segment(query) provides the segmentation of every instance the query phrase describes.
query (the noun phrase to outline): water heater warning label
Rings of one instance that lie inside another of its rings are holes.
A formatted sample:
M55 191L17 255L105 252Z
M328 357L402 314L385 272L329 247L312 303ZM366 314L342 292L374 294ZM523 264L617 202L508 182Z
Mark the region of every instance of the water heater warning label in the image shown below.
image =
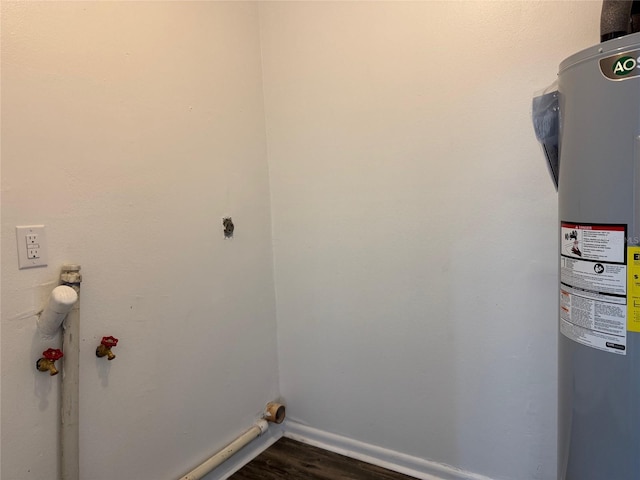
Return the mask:
M563 335L584 345L617 354L626 355L627 309L627 276L626 225L598 225L561 222L561 250L560 260L561 274L560 297L560 330ZM637 298L640 306L640 287ZM638 266L640 271L640 260Z
M628 250L628 308L627 327L628 331L636 332L640 332L640 246L630 246Z

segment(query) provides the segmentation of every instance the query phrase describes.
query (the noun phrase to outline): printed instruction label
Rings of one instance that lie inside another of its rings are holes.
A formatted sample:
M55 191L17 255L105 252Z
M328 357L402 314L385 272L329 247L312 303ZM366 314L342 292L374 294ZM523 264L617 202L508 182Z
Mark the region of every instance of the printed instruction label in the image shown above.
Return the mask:
M627 331L640 332L640 246L633 246L627 248L628 268L628 290Z
M560 267L561 273L560 296L560 332L567 337L584 345L617 354L625 355L627 339L627 270L626 225L592 224L579 224L568 222L561 222L561 244ZM640 248L638 248L638 322L637 326L640 332Z

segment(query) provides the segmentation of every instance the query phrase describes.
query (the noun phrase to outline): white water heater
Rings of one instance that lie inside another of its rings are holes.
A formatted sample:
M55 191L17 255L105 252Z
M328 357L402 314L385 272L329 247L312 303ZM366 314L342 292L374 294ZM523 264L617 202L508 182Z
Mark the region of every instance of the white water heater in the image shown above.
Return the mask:
M557 90L534 99L534 121L538 138L542 141L559 197L559 323L558 480L640 480L640 33L632 26L637 19L635 2L604 2L601 34L603 42L569 57L560 64Z

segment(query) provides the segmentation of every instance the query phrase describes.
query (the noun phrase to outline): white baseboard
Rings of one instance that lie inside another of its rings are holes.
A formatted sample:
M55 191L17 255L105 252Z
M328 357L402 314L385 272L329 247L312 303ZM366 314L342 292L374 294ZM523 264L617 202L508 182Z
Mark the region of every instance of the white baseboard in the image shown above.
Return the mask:
M287 419L284 424L284 436L298 441L369 463L423 480L493 480L488 477L458 469L451 466L408 455L334 434L313 428Z
M488 477L463 470L447 465L401 453L307 426L288 419L281 425L270 424L269 430L245 447L202 480L225 480L235 473L281 438L282 436L375 465L423 480L494 480Z

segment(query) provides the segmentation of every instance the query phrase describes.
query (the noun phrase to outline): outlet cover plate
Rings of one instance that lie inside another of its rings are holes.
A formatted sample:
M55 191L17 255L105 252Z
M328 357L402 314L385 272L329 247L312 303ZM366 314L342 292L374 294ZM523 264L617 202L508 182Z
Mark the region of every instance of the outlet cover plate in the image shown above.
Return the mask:
M16 237L18 252L18 259L19 269L24 269L45 266L47 265L47 246L45 229L45 225L34 225L30 226L16 226Z

